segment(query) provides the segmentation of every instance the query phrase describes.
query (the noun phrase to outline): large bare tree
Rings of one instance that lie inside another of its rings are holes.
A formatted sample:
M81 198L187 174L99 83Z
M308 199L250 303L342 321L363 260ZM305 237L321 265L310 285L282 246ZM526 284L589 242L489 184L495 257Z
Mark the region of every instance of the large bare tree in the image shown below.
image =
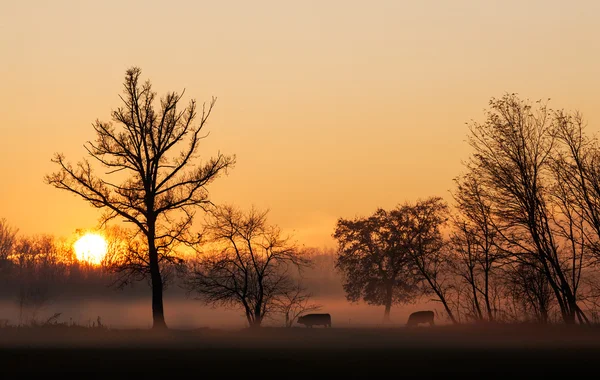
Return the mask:
M243 309L250 328L260 327L265 317L270 313L277 311L283 300L288 297L297 287L292 275L294 270L301 269L309 264L307 260L302 254L277 227L267 224L267 211L260 211L253 208L246 213L232 206L222 206L212 211L204 232L205 242L204 251L199 253L197 260L190 270L184 286L200 299L210 304L219 305Z
M514 260L524 263L536 262L536 266L546 277L560 309L563 320L567 323L574 323L577 317L582 321L586 319L578 303L579 276L583 265L581 248L578 243L577 231L564 225L554 212L556 207L556 185L560 185L552 174L553 156L557 145L555 116L543 101L535 104L519 99L516 94L507 94L501 98L490 100L490 108L486 113L486 120L482 123L473 122L470 126L469 142L474 151L467 166L471 175L479 180L497 223L496 233L510 246Z
M122 100L123 105L112 112L113 123L97 120L93 125L97 139L84 145L93 163L86 159L74 165L70 164L62 154L56 154L52 161L59 166L59 171L45 177L47 183L78 195L95 207L105 210L101 222L105 223L116 218L132 223L142 238L137 259L127 263L132 273L147 275L151 278L153 328L166 328L163 304L163 280L160 267L166 262L173 261L176 256L172 249L175 244L187 241L190 236L189 232L197 208L206 208L210 203L207 185L234 164L235 157L219 154L203 163L199 163L200 143L206 135L203 130L215 103L215 98L207 105L203 105L199 115L195 99L181 107L182 93L170 92L160 99L159 107L155 110L156 96L149 81L140 82L141 68L133 67L126 71ZM92 163L98 164L107 170L104 177L96 175Z

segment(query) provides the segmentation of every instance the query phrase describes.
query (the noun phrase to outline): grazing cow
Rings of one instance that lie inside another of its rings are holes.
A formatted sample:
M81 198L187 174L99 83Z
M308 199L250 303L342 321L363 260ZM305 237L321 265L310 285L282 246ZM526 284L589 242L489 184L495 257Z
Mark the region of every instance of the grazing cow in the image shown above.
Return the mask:
M409 315L408 321L406 325L407 327L416 326L421 323L429 323L430 327L434 325L434 312L432 311L418 311L413 313Z
M331 327L331 318L330 314L306 314L306 315L298 317L297 323L303 324L307 327L313 327L313 325L322 325L326 327Z

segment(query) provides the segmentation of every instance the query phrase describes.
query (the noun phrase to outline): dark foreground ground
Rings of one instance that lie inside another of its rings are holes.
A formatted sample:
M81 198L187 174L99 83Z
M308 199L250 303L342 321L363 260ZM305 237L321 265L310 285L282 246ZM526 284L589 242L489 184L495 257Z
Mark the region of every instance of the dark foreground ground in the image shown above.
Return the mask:
M260 331L228 331L207 329L188 331L177 330L158 333L145 330L110 330L63 327L37 328L0 328L0 372L24 374L28 372L87 372L106 376L107 372L130 378L133 372L146 372L152 377L174 378L181 375L192 378L276 378L280 379L299 378L375 378L385 374L385 379L412 376L442 378L447 374L460 374L478 378L502 377L535 378L539 376L574 375L587 374L596 377L600 374L600 327L566 326L541 327L537 326L441 326L432 328L422 327L412 330L401 328L346 329L265 328Z

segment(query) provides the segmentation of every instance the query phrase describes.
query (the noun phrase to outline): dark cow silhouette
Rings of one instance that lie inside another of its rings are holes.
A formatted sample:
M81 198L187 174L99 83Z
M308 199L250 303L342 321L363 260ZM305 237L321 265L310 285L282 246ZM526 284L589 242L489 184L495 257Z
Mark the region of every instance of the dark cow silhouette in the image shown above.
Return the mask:
M303 324L307 327L313 327L313 325L322 325L326 327L331 327L331 318L330 314L306 314L306 315L298 317L297 324Z
M418 324L423 323L429 323L431 327L432 326L434 325L434 312L432 311L418 311L413 313L409 315L408 321L406 325L407 327L418 326Z

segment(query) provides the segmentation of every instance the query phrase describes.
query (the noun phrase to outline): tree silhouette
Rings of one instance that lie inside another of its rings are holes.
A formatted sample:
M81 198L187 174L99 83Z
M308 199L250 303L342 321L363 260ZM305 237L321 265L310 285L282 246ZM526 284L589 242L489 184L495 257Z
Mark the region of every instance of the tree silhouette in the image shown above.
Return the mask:
M266 315L277 310L277 305L297 287L290 273L291 269L301 269L309 264L296 247L290 243L288 238L283 237L279 228L267 224L267 213L253 209L245 213L231 206L222 206L211 212L212 216L207 223L204 231L206 252L200 254L197 261L190 270L185 286L190 293L195 293L199 299L211 304L238 307L243 308L249 326L253 328L260 327Z
M552 157L552 172L555 178L555 184L552 189L551 193L560 211L563 221L562 234L568 236L569 240L577 239L577 241L582 242L590 255L600 259L600 148L597 138L589 138L585 132L585 123L582 115L577 112L569 113L561 110L555 112L555 127L554 131L557 142L557 146Z
M451 308L448 292L452 288L451 279L451 272L449 264L448 246L442 235L441 230L448 218L448 205L439 197L430 197L424 200L420 200L413 204L407 202L393 210L392 214L398 225L404 226L404 234L405 244L416 279L421 283L424 294L434 294L442 304L449 318L454 323L458 323Z
M549 282L542 269L538 268L539 264L537 260L532 260L529 263L521 259L516 265L508 266L503 270L503 276L507 297L513 300L517 303L519 317L528 316L532 317L538 323L545 324L550 321L550 313L552 297L552 291L549 285Z
M494 229L494 225L491 205L486 201L484 189L476 178L467 174L455 180L457 184L457 190L453 195L456 202L458 214L453 217L452 224L453 228L450 239L454 256L453 265L455 271L469 289L468 296L470 307L470 313L475 319L492 321L495 319L494 310L496 306L493 301L497 295L493 291L492 283L495 275L502 263L503 253L496 238L498 234Z
M385 306L384 317L384 322L389 322L392 304L406 302L412 299L415 295L416 286L414 279L410 274L412 262L406 244L406 225L402 224L387 211L379 208L374 214L366 218L358 218L351 220L339 219L333 237L338 241L338 254L336 267L344 273L344 282L343 286L349 301L356 302L362 299L369 304Z
M31 312L31 321L35 320L39 311L54 297L53 286L64 277L66 270L65 266L60 263L61 259L59 250L53 237L49 235L40 235L38 236L22 237L17 240L12 254L16 268L15 272L18 288L17 300L19 308L19 323L27 322L24 317L26 310Z
M197 208L205 209L210 203L206 186L234 164L235 157L219 154L200 165L197 161L201 139L207 136L201 134L215 103L214 97L208 106L203 105L197 122L197 106L194 99L182 109L178 108L183 95L175 92L168 93L161 99L158 111L154 108L156 94L149 81L140 84L141 68L133 67L126 71L124 86L123 106L112 112L112 119L118 126L97 120L93 125L97 139L84 145L93 161L108 170L104 178L96 175L90 162L85 159L74 166L67 162L64 155L56 154L52 161L60 167L59 171L45 177L46 182L56 187L76 194L95 207L106 210L101 219L103 224L115 218L120 218L133 224L143 240L134 252L139 255L128 267L131 274L149 275L151 281L153 328L166 328L163 305L163 280L161 274L161 265L178 259L172 249L178 243L187 242L191 239L190 228Z
M311 295L301 284L297 284L296 286L285 291L283 293L280 297L278 297L275 303L275 310L284 315L285 323L285 327L291 328L294 322L300 315L320 310L322 306L311 302Z
M0 270L11 263L9 257L15 245L17 240L16 236L18 231L17 229L9 225L6 219L2 218L0 221Z
M581 270L585 265L585 247L579 243L582 231L578 227L578 222L565 224L557 210L562 209L566 216L572 209L569 204L568 192L553 173L554 156L557 145L557 117L544 103L538 102L534 105L518 98L516 94L507 94L499 99L492 98L484 123L471 123L469 142L474 151L467 166L472 176L477 178L485 192L487 201L496 220L496 231L511 249L513 259L528 265L535 261L535 265L546 277L560 309L563 320L567 323L574 323L577 317L581 321L587 320L578 303ZM566 200L566 207L560 204Z

